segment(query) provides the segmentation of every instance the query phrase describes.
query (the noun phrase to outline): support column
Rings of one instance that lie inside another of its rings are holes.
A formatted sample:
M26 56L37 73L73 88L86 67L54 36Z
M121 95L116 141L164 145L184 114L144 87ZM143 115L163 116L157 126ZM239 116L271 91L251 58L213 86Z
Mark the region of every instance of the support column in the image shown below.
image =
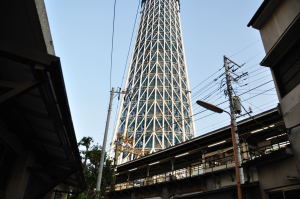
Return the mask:
M290 141L294 154L295 155L297 160L297 164L296 165L298 174L300 175L300 126L296 126L298 127L295 127L291 129L290 130L289 137Z
M30 171L29 173L28 167L33 166L34 162L34 158L32 154L28 152L26 152L16 159L14 166L13 164L13 169L11 177L9 178L6 190L5 197L7 199L20 199L24 198L24 196L28 182L30 175Z
M163 186L162 189L162 199L169 199L169 194L167 186Z
M133 190L130 194L130 199L135 199L135 192Z

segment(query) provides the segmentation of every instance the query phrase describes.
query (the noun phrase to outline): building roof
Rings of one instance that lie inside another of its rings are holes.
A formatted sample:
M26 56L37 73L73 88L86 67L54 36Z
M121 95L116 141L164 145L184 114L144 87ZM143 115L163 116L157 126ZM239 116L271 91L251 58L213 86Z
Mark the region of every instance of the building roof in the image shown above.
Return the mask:
M249 27L251 26L257 29L259 29L263 23L267 20L274 10L282 0L264 0L263 2L256 12L247 25Z
M81 161L74 130L66 92L59 58L42 52L24 48L15 43L11 42L1 41L0 50L1 63L5 63L0 68L1 80L0 84L1 96L1 112L0 117L5 123L10 132L14 133L16 149L20 148L30 151L34 154L36 164L29 168L31 173L35 176L27 187L27 192L33 197L38 197L48 192L56 186L61 183L74 187L73 191L85 188L85 181ZM17 153L23 153L23 151L17 151Z
M67 189L72 187L72 191L78 191L82 189L86 186L79 152L76 139L64 83L59 57L48 55L55 52L54 51L45 8L43 0L39 1L30 0L28 1L6 0L0 2L0 25L1 27L0 36L0 125L1 131L0 142L3 142L12 152L13 159L24 159L28 160L28 166L25 167L30 175L27 181L25 198L39 198L53 190L55 186L64 184ZM17 162L14 164L19 167L20 163Z

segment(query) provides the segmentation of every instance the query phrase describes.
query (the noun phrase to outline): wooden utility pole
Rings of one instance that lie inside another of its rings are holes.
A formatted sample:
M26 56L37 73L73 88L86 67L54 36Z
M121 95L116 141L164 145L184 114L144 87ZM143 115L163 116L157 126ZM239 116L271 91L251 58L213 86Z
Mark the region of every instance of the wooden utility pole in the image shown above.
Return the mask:
M241 152L240 148L239 137L237 131L236 112L233 97L233 90L231 80L232 79L229 65L230 63L239 67L241 67L229 59L225 56L224 57L224 65L226 77L227 93L227 94L229 98L230 110L231 124L231 128L232 142L234 155L235 171L236 177L237 191L238 199L242 199L243 197L241 185L242 184L244 183L244 176L243 169L241 166L242 161L241 156Z

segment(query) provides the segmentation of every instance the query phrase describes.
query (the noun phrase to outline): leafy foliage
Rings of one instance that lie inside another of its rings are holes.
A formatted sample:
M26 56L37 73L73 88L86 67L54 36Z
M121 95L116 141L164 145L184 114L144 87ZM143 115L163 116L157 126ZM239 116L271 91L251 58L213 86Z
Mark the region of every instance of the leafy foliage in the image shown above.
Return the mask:
M97 180L98 172L100 161L100 159L102 148L100 145L96 144L93 145L93 139L90 137L83 137L78 144L78 146L82 146L85 147L85 150L80 150L83 163L85 178L86 178L87 186L86 190L81 194L79 195L79 199L95 199L96 197L96 191L95 191ZM108 159L106 153L105 156L105 163L104 165L101 186L101 190L100 194L102 197L104 193L106 189L106 188L111 186L113 178L113 174L114 170L111 160Z

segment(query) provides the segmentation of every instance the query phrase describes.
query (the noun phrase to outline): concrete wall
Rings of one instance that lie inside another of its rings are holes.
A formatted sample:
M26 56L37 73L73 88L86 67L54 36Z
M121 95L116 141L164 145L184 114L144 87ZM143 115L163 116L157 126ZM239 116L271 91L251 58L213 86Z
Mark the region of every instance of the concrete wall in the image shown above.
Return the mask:
M300 124L300 84L297 86L289 93L281 99L281 107L284 120L287 128L290 128L295 126L298 124Z
M47 52L46 46L43 35L42 36L41 26L39 22L39 17L36 10L36 6L34 0L18 1L20 0L0 0L0 25L1 29L0 34L0 43L5 42L17 46L22 49L26 49L33 50L41 52Z
M265 23L262 27L260 31L261 36L264 44L265 52L268 53L269 51L274 45L283 33L299 13L300 9L300 1L298 0L282 0L282 2L278 7L272 14L271 16Z
M55 54L53 43L50 30L48 19L44 2L44 0L28 0L24 1L14 0L1 0L0 5L0 25L1 29L0 34L0 44L2 42L11 43L25 49L36 50L36 51L45 52L52 55L56 55Z
M268 199L267 194L267 190L273 189L275 188L287 186L295 184L300 183L300 177L297 170L298 170L296 164L296 160L293 156L293 158L291 158L265 165L257 168L259 179L260 187L262 195L262 199Z
M42 30L43 36L46 46L48 54L55 55L55 52L52 38L47 14L45 5L44 0L35 0L35 2L36 6L40 21L40 23Z
M291 24L297 24L296 21L299 22L300 10L300 0L282 0L279 4L275 10L270 11L266 12L264 11L260 13L260 18L267 18L264 23L257 27L260 32L265 50L267 54L273 49L277 47L277 44L281 41L282 46L289 46L292 48L285 54L288 55L293 55L293 59L295 59L295 63L287 65L269 65L270 69L271 68L277 91L285 124L289 131L289 138L297 161L294 162L295 167L297 167L298 176L300 173L300 103L300 84L297 85L290 90L288 90L288 93L281 93L280 88L285 85L285 84L278 80L284 76L293 77L293 71L287 69L293 68L297 68L299 63L299 54L298 50L291 47L298 45L299 41L299 35L293 35L294 38L289 38L289 43L285 43L280 39L283 37L287 37L285 33L290 31ZM283 54L281 60L276 60L280 63L289 63L290 59ZM284 69L284 74L281 74L275 78L276 74L276 70L278 71L280 69ZM268 4L274 3L274 1L269 1ZM297 29L300 27L294 27Z

